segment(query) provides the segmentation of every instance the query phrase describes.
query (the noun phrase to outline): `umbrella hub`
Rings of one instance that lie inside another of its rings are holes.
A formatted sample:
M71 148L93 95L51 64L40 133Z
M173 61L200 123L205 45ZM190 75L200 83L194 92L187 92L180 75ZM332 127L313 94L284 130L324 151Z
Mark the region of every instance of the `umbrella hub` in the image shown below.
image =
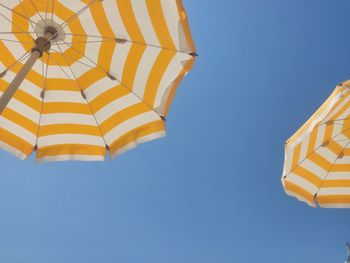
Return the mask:
M35 41L35 45L32 50L33 53L35 51L39 52L40 57L42 56L44 52L48 52L50 49L52 44L53 44L59 41L64 41L65 37L65 33L61 25L55 22L50 19L43 19L37 23L35 30L35 32L38 37Z
M62 26L62 24L57 23L54 21L50 19L43 19L36 23L35 32L39 37L44 37L47 33L51 33L52 35L51 39L50 40L51 44L65 40L65 32Z

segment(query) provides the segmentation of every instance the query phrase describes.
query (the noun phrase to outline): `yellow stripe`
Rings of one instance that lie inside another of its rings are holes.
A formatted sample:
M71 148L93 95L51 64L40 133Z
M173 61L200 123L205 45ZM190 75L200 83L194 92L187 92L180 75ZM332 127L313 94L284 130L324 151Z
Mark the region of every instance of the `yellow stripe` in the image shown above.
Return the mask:
M293 171L293 173L297 175L305 180L309 182L315 186L318 187L321 185L322 181L321 179L310 171L300 166L297 166Z
M328 115L329 116L331 116L333 117L329 120L334 120L336 116L332 116L333 115L336 111L336 109L338 113L339 109L338 111L337 109L341 103L343 103L345 99L346 99L350 96L349 95L348 93L345 93L341 99L336 103L335 104L331 110Z
M102 72L102 70L100 69L94 68L87 71L77 79L79 83L81 88L84 90L86 89L98 81L104 78L106 78L106 73Z
M17 32L21 31L20 29L27 31L33 31L32 27L30 25L28 20L24 18L25 17L30 16L29 17L33 16L34 11L34 7L28 2L30 1L23 1L21 0L21 5L18 0L18 5L13 8L12 17L8 17L13 21L12 30L12 32ZM31 41L31 39L30 35L24 34L16 34L17 39L22 42L26 42ZM23 17L15 13L21 13L24 17ZM9 23L6 21L3 20L1 21L5 21L1 23ZM26 12L23 11L25 10Z
M76 81L69 79L68 79L49 78L48 77L46 84L46 88L44 88L48 91L53 91L57 90L66 91L77 91L77 86Z
M349 187L349 193L350 191L350 180L347 180L343 179L345 180L325 180L322 185L322 188L327 188L338 187L340 188Z
M329 142L326 147L336 155L338 155L343 151L343 147L341 146L336 142L332 140L330 141Z
M101 35L116 38L113 31L110 26L110 23L107 18L103 7L102 2L99 1L90 6L90 10L91 8L91 14L96 25L98 30L100 31ZM103 68L109 71L111 65L112 55L116 46L116 42L114 41L105 41L101 42L100 50L98 58L98 64ZM88 3L92 0L84 0L86 4L87 3Z
M124 64L123 74L122 78L122 82L131 90L133 87L136 73L141 60L144 53L146 49L146 45L133 44L131 47L126 60Z
M130 131L121 137L111 144L110 148L110 152L113 154L114 153L140 138L147 136L154 133L160 132L165 130L165 125L163 121L155 121L139 127Z
M122 86L120 85L117 86L108 90L100 95L92 101L91 100L90 104L92 111L96 113L97 112L104 107L114 101L128 94L130 94L130 92Z
M106 151L105 147L94 146L92 145L70 144L63 144L61 145L51 146L40 148L38 149L37 154L37 159L42 158L48 156L70 155L88 155L92 156L97 155L105 156L106 152Z
M28 119L22 115L8 108L5 108L5 109L1 115L5 118L13 122L22 127L30 132L34 134L37 134L38 127L37 123L33 122L33 120Z
M309 156L308 159L313 162L319 166L323 169L327 171L329 170L332 165L332 163L330 162L325 158L319 154L315 152Z
M144 43L145 42L141 32L138 25L135 15L133 11L132 5L130 0L116 0L119 10L121 18L126 29L128 33L128 34L133 41L140 42Z
M164 115L167 116L170 108L170 106L175 96L176 92L177 89L182 80L187 72L188 72L192 69L195 59L190 59L192 60L187 61L182 70L176 79L175 79L173 87L172 87L169 95L165 105Z
M150 111L150 109L143 103L139 103L134 105L133 105L119 112L118 112L109 118L100 125L101 131L105 134L120 124L126 121L131 118L146 112Z
M293 158L292 162L291 169L293 169L298 165L300 156L301 148L301 143L299 143L295 148L293 154Z
M153 25L153 27L156 33L162 47L164 47L172 49L176 49L176 47L172 39L167 26L166 21L164 17L162 6L160 0L146 0L149 15Z
M130 38L134 41L144 43L145 41L143 37L139 27L134 13L132 7L131 0L117 0L117 3L119 10L121 18ZM126 60L124 64L123 74L122 78L122 82L130 89L134 88L133 87L135 76L139 64L146 48L146 45L132 44Z
M16 61L16 59L13 55L4 44L0 40L0 59L2 63L3 63L5 67L8 67ZM28 74L26 78L26 80L27 80L40 87L42 84L42 78L41 74L36 73L33 69ZM17 73L20 71L23 66L22 62L17 64L17 65L12 67L11 70L12 72Z
M309 143L307 152L307 156L311 154L314 151L317 137L318 129L313 129L310 135Z
M1 141L20 151L24 154L28 156L33 152L34 148L34 146L26 141L20 138L13 134L2 128L0 128L0 141Z
M320 204L350 204L350 195L326 195L322 196L317 196L317 202Z
M86 104L74 103L61 102L49 103L45 102L43 105L43 109L42 113L44 114L57 113L71 113L86 114L90 115L91 113L90 109L89 108Z
M185 9L182 3L182 0L176 0L177 7L178 9L179 15L184 32L188 43L192 51L194 51L196 50L194 42L192 36L190 28L188 19L186 13Z
M95 126L86 125L72 124L57 124L53 125L49 125L41 126L40 128L40 132L39 137L57 134L81 134L86 135L101 136L99 129Z
M303 188L288 181L286 181L285 184L285 189L290 192L297 194L297 195L302 197L312 203L314 203L314 195Z
M40 112L41 108L41 101L32 96L25 92L19 89L18 89L13 97L17 100L21 102L31 108L38 112Z
M319 115L321 115L335 98L337 97L340 92L340 89L337 87L333 92L331 95L321 106L308 120L293 136L288 139L286 143L289 145L299 138L310 126Z
M334 164L331 170L333 172L350 172L350 164Z
M36 111L39 112L40 112L41 106L41 101L22 90L20 89L18 89L14 95L13 98L14 98L24 104ZM3 80L0 80L0 91L3 92L7 89L9 85L10 84Z
M154 64L149 76L144 94L144 99L148 105L152 106L153 108L155 98L162 78L170 63L176 54L176 52L167 50L162 50L158 56Z
M323 139L323 143L327 142L328 141L332 138L333 129L333 125L326 125L324 134Z

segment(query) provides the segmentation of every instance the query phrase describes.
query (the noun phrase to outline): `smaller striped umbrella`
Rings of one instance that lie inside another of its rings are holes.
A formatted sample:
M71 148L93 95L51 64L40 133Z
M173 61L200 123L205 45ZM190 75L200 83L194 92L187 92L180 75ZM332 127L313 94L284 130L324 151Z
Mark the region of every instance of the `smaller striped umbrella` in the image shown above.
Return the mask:
M338 85L332 94L316 112L312 116L285 144L285 158L282 182L285 190L287 194L295 197L313 207L319 206L325 208L350 208L350 92L350 80Z

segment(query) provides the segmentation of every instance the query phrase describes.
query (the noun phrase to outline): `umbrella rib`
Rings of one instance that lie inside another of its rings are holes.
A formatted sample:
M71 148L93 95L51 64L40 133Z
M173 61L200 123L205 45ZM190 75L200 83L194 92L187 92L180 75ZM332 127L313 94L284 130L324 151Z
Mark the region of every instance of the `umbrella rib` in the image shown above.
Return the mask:
M127 89L133 94L142 102L148 107L155 113L161 118L159 119L165 120L165 117L160 114L151 106L138 95L130 88L119 79L114 76L111 75L109 71L106 70L101 66L85 55L76 49L65 42L63 42L78 53L84 57L103 71L110 79L118 81L119 83ZM58 45L60 44L55 43Z
M96 67L97 66L93 66L89 65L86 63L79 60L76 61L76 62L85 66L91 69L95 69ZM56 52L59 53L61 52L55 49L51 48L51 50ZM74 60L72 57L65 55L66 57L72 60ZM105 71L102 72L106 73ZM102 71L101 68L100 70Z
M53 22L54 10L54 6L55 0L52 0L52 7L51 18L51 22ZM50 0L48 0L48 1L49 1Z
M316 151L322 147L322 144L320 145L315 149L307 155L299 162L292 168L291 167L291 171L287 174L283 176L283 179L286 179L296 168ZM327 141L332 140L338 136L350 130L350 128L348 128L344 130L340 132L341 133L335 135L331 137L331 138Z
M42 60L42 75L44 79L43 80L43 89L41 95L41 106L39 118L38 123L37 135L36 140L35 149L37 149L38 140L39 138L41 125L43 110L44 106L45 94L46 90L47 80L49 65L50 53L48 53L46 69L46 73L44 67L44 63Z
M314 196L314 199L317 204L316 196L317 197L319 192L327 178L331 170L337 161L339 159L340 159L339 155L338 155L328 170L326 175L322 181L318 189L318 190ZM350 143L350 140L343 148L342 146L342 152L341 150L340 155L344 150L345 149L347 148Z
M87 106L88 106L91 113L94 118L95 122L96 122L96 126L98 129L102 138L107 149L109 148L109 145L108 145L100 127L94 112L93 111L81 86L71 66L70 66L68 61L67 58L62 51L61 47L58 45L60 52L67 64L74 78L76 83L79 88L83 98L86 102ZM69 77L68 74L67 77ZM61 69L63 70L62 67Z
M48 15L49 3L51 1L47 0L46 5L45 16L45 20L46 20Z
M1 13L0 12L0 16L7 20L8 22L18 28L23 34L27 34L31 36L32 38L31 34L32 33L30 33L25 30L24 30L19 26L11 21L11 20Z
M42 21L43 19L44 21L44 19L40 13L36 6L33 2L32 0L29 0L32 5L40 17Z
M78 34L70 33L66 33L66 35L76 36L85 37L96 38L100 38L101 40L95 42L113 41L117 41L115 42L121 41L130 43L135 44L143 45L147 46L161 49L165 50L174 51L180 53L186 54L194 56L196 56L198 55L194 52L188 52L172 48L163 47L158 45L142 42L132 40L128 39L120 39L112 37L102 36L92 35ZM85 43L96 43L92 41L91 42L87 41L85 42L81 42L82 44ZM71 42L72 44L77 43L79 44L79 42Z
M28 14L25 8L24 7L22 0L18 0L18 1L20 4L22 8L26 18L29 22L31 26L37 37L38 37L38 35L35 30L34 24L33 23L29 18Z
M36 32L0 32L0 35L4 35L9 34L7 35L14 34L31 34Z
M26 51L26 53L25 53L18 59L12 64L1 73L0 74L0 78L1 78L6 75L7 71L14 67L15 66L19 63L20 63L25 60L25 59L29 57L29 55L30 51Z
M16 14L27 20L28 20L34 24L37 25L37 23L36 23L29 18L18 12L8 7L3 4L0 3L0 6L7 10Z
M0 38L0 41L9 42L17 43L24 44L31 44L31 45L34 43L30 42L25 42L17 40L5 39Z
M66 20L61 24L62 28L64 28L72 21L88 9L91 5L97 1L98 0L91 0L91 1L77 12Z

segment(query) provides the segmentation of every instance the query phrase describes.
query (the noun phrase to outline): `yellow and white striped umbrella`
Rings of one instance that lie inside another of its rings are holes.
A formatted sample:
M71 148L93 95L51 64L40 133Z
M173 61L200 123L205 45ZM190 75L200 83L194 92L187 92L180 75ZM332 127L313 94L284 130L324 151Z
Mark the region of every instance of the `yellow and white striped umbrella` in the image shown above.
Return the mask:
M333 93L306 123L286 142L285 149L285 160L282 180L286 193L299 199L314 207L318 206L326 208L350 208L350 80L337 86Z
M36 150L37 162L71 160L94 161L104 160L107 150L113 157L142 143L164 136L165 132L165 119L179 82L192 67L196 54L185 11L181 0L2 0L0 4L0 68L1 72L0 89L4 101L8 91L11 100L5 103L0 118L0 147L24 159ZM21 83L12 97L7 89L17 81ZM29 68L24 80L14 80L27 66Z

